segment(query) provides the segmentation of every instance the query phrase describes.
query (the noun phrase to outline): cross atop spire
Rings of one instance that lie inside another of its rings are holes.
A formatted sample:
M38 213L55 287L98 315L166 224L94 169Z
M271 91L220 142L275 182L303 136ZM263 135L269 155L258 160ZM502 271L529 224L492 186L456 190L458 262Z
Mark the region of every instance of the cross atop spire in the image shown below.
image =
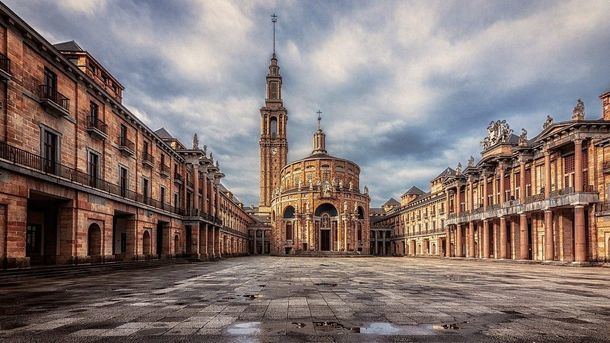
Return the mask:
M317 126L318 130L321 130L321 115L323 113L319 110L316 112L318 115L317 122L318 120Z
M276 24L278 16L274 13L271 15L271 19L273 27L273 54L275 57L275 52L276 34Z

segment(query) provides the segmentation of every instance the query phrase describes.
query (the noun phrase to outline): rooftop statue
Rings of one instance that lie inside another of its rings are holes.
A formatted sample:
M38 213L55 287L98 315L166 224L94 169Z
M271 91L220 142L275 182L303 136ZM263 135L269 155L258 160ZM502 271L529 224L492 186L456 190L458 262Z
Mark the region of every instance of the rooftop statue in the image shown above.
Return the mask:
M484 149L487 149L499 143L503 143L508 142L513 132L505 120L500 120L496 121L491 121L487 128L487 136L481 143Z
M572 120L583 120L585 116L585 107L583 102L580 98L579 100L578 98L576 106L574 107L572 116Z
M524 146L527 145L527 133L526 129L522 128L521 133L519 137L519 144L520 146Z
M199 149L199 143L197 133L195 133L193 137L192 147L194 151L195 150Z
M474 165L475 160L473 156L471 156L468 161L468 167L473 167Z
M552 125L554 120L553 119L550 115L547 115L547 117L545 123L543 125L543 129L546 129Z

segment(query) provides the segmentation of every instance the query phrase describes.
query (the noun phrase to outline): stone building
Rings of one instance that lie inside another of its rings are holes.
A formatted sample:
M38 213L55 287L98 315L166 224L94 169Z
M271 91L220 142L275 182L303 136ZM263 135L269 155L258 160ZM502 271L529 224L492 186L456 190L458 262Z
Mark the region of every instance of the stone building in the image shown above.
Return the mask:
M344 254L369 254L369 222L368 217L370 200L366 190L363 194L359 189L359 167L354 162L332 156L327 153L325 145L325 134L320 126L321 117L318 117L318 128L313 137L313 151L309 156L291 163L281 169L279 186L272 193L271 210L272 235L271 248L272 254L295 254L329 252Z
M312 155L288 164L287 124L288 116L282 100L282 79L277 57L274 48L266 80L266 94L265 105L260 110L261 117L260 154L260 200L258 208L251 210L261 222L252 228L251 233L254 243L253 251L278 255L330 253L352 254L368 254L370 250L369 243L369 197L366 190L362 193L359 187L359 167L354 162L332 156L327 153L325 145L325 134L320 126L320 116L318 116L318 128L314 135Z
M0 108L3 114L0 118L0 255L3 268L32 265L114 261L179 256L210 258L246 253L248 248L248 226L255 221L244 211L242 204L220 183L224 176L212 155L194 139L192 147L186 147L162 128L154 132L122 104L123 85L93 57L74 42L53 45L4 5L0 3Z
M579 100L573 110L570 121L556 122L548 115L539 133L529 140L524 128L517 137L505 121L491 122L487 129L488 134L482 142L481 158L477 163L472 157L463 169L460 163L455 170L448 169L432 181L431 192L418 195L382 218L373 219L380 225L391 225L394 233L394 252L398 254L458 257L572 262L605 261L610 260L610 213L608 204L610 191L610 91L599 96L603 104L601 118L586 118L584 104ZM424 219L427 213L437 213L437 222Z

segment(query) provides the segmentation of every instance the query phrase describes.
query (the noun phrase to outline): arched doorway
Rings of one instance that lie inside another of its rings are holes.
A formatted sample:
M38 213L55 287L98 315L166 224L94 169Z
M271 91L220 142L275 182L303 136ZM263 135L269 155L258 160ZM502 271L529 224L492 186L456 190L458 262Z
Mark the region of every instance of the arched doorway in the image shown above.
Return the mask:
M175 235L174 240L174 251L175 255L179 255L182 253L180 243L180 239L179 235Z
M98 224L94 223L89 226L88 233L88 243L87 248L89 256L97 256L101 255L101 247L102 243L101 230Z
M143 254L147 256L151 254L151 238L149 230L145 230L143 234Z
M321 251L333 251L333 244L337 239L337 210L331 203L326 203L319 206L318 207L315 212L315 216L320 218L316 222L318 237L318 249Z

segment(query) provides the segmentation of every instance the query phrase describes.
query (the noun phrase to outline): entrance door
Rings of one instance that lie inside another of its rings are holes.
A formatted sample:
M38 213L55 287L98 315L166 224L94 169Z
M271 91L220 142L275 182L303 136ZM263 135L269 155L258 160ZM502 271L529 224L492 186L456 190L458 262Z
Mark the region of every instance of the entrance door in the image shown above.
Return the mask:
M321 237L321 245L320 249L323 251L330 251L330 230L322 230L320 231Z
M35 256L37 257L41 255L41 241L42 237L41 236L42 230L41 225L29 224L26 229L26 256L31 257Z

